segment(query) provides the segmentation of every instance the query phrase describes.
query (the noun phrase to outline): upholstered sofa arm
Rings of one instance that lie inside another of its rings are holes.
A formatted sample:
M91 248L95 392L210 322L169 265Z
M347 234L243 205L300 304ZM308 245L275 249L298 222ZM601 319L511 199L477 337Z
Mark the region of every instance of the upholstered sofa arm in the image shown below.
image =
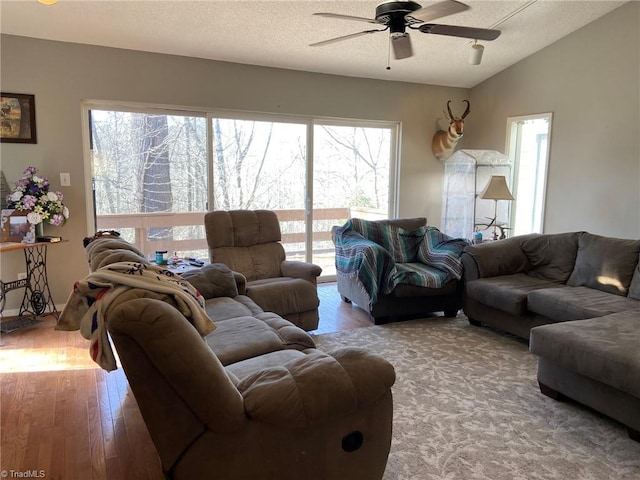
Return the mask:
M298 261L290 261L286 260L281 263L281 269L282 275L286 277L299 278L306 280L314 284L317 284L317 277L322 273L322 268L315 264Z
M247 281L245 276L241 273L239 272L233 271L233 275L235 280L238 292L238 295L246 295L246 285Z
M465 247L462 257L465 281L469 281L481 278L492 277L519 273L528 271L529 265L529 261L521 247L521 243L526 236L519 236L503 240L473 245Z
M395 381L395 371L387 361L360 348L350 347L334 351L329 354L314 350L305 351L306 355L281 366L268 368L245 377L237 386L244 398L245 411L249 417L255 420L285 428L298 428L312 426L328 420L350 414L363 407L372 404L388 392Z

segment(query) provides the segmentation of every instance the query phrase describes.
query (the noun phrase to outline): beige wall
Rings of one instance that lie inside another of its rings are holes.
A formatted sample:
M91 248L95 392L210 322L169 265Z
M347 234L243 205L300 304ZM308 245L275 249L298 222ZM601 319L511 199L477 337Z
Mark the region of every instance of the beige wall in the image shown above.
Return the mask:
M505 151L506 117L548 112L553 112L553 120L544 227L546 233L581 230L626 238L640 238L640 36L640 2L631 2L473 88L471 94L473 114L483 120L476 128L466 129L466 142L474 147Z
M3 91L36 94L38 145L0 144L0 161L9 181L16 180L27 165L37 166L52 182L54 188L62 190L73 217L63 229L50 228L46 233L63 235L70 242L50 249L49 270L55 301L63 304L74 281L87 274L81 240L92 228L86 224L86 193L83 187L84 168L81 129L81 100L125 101L336 117L398 121L402 122L399 216L428 216L430 225L440 224L442 167L431 154L430 141L448 99L459 105L464 98L471 98L472 106L461 147L504 150L507 117L550 111L554 113L545 225L546 232L578 230L630 238L640 238L639 58L639 3L633 1L470 90L351 78L224 63L181 57L54 42L1 35L1 87ZM2 254L1 279L12 280L25 267L19 253ZM71 172L72 187L59 186L59 172ZM11 292L7 308L19 306L21 292Z
M33 165L49 178L54 188L62 190L72 218L63 229L50 227L44 233L60 234L71 242L50 248L49 269L56 304L64 303L74 281L87 274L81 240L92 229L86 222L86 194L83 187L84 166L81 127L81 100L127 101L169 105L208 107L307 115L397 121L402 122L399 215L404 216L427 216L432 224L439 225L440 219L442 167L430 153L430 140L447 99L460 103L469 90L316 74L98 47L37 40L12 36L1 36L1 83L3 91L36 94L38 143L34 145L2 144L0 148L2 167L10 182L18 178L25 167ZM2 254L2 280L11 280L25 268L20 253ZM72 187L59 188L59 172L71 172ZM11 292L7 308L14 308L19 303L21 292Z

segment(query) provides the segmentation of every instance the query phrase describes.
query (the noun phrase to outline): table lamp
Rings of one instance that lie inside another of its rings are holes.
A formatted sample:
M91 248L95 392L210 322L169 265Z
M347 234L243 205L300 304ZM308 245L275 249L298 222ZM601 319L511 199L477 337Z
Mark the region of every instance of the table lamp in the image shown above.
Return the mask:
M479 197L483 199L489 199L494 200L494 217L489 225L494 225L494 239L497 239L496 223L497 219L497 204L498 200L515 200L508 187L505 176L501 176L493 175L484 189L480 194Z

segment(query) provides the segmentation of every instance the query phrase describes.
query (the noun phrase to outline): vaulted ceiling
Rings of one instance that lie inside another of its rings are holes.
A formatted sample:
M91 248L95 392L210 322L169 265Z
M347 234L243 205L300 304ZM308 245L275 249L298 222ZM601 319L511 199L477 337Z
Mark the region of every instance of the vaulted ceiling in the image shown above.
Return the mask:
M375 28L372 24L349 20L314 16L317 11L369 18L375 17L376 1L199 1L179 0L165 1L145 0L129 1L59 0L55 6L42 6L34 0L1 0L0 5L0 31L5 34L186 56L256 65L360 77L462 87L471 87L622 5L622 1L519 0L496 1L464 0L471 9L431 22L452 25L499 29L503 34L494 41L480 41L485 47L482 63L477 66L468 63L474 40L409 31L415 56L402 60L389 59L389 33L380 32L312 48L311 43ZM425 7L437 1L418 1Z

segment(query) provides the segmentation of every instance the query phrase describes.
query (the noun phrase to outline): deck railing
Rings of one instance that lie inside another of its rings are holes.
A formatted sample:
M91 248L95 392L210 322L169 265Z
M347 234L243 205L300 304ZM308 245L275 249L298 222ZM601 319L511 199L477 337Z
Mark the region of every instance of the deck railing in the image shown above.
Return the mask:
M133 229L134 233L133 243L145 254L150 254L158 250L185 252L207 251L203 220L206 212L190 212L188 213L148 213L126 214L110 214L97 216L97 229L102 230L114 230ZM282 242L288 253L295 253L294 244L303 244L305 240L304 226L305 218L305 211L301 209L290 209L286 210L274 210L281 224L282 236ZM314 225L323 224L322 230L313 230L313 239L314 245L319 242L326 242L331 240L331 226L344 223L350 216L350 208L325 208L313 210ZM149 229L167 227L195 227L201 227L201 233L199 238L169 239L157 239L149 238ZM318 253L327 249L318 247Z

